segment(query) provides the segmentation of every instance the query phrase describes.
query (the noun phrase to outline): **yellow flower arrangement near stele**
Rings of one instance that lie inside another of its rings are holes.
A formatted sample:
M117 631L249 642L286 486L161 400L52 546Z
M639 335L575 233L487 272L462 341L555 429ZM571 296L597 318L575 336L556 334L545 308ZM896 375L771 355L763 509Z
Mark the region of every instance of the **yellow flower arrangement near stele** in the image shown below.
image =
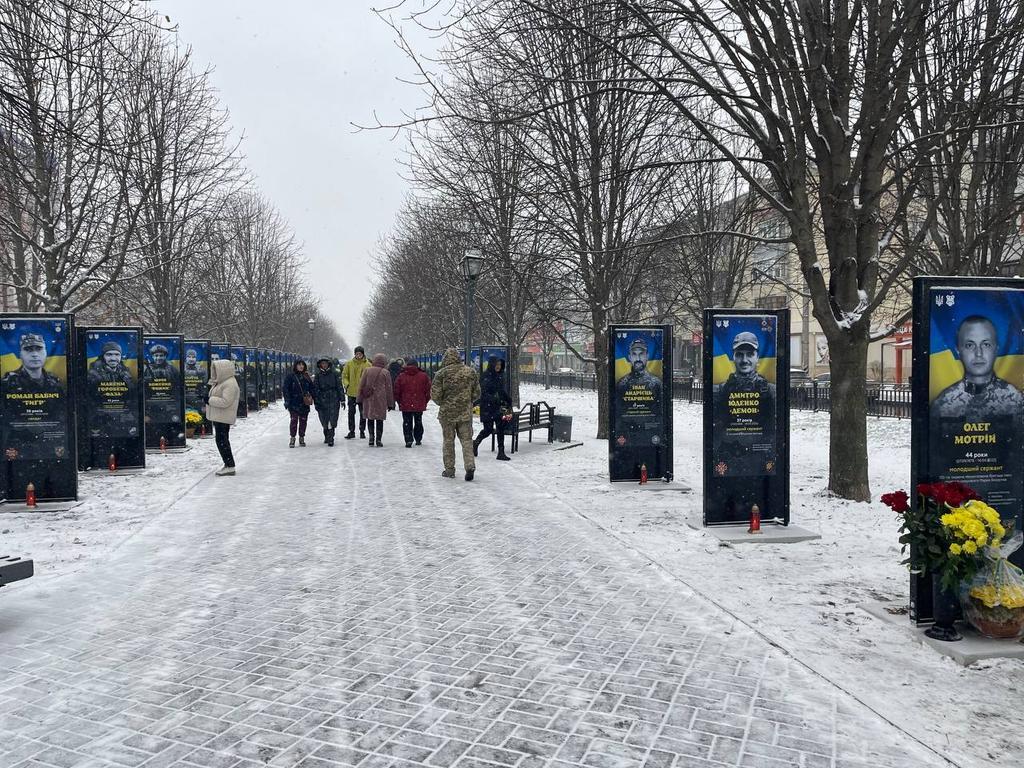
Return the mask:
M953 541L949 546L950 554L956 556L965 555L974 556L981 547L989 546L998 548L1006 534L1006 530L997 511L982 501L976 499L967 501L961 506L952 509L941 516L940 521Z
M1000 605L1009 609L1015 609L1024 608L1024 587L1016 585L1003 585L986 584L971 588L970 596L979 600L988 608L993 608Z
M202 415L198 411L192 410L188 410L185 415L185 420L186 426L196 428L203 423L204 420Z

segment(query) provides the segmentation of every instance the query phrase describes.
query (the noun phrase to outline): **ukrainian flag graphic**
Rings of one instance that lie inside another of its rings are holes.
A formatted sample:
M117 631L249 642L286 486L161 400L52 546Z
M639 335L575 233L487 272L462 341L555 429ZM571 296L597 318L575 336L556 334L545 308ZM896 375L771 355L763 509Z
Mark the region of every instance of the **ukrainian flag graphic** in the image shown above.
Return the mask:
M933 401L943 390L962 379L964 370L957 351L957 335L962 322L968 318L987 318L995 327L997 339L997 355L994 369L995 375L1024 392L1024 289L984 288L937 288L930 291L929 402Z
M629 359L629 350L631 345L636 342L646 345L648 356L647 371L661 380L663 373L663 331L659 328L639 328L635 329L623 328L617 328L614 341L615 347L615 359L614 380L617 382L631 373L632 368Z
M758 359L757 372L771 383L776 383L777 333L776 317L772 315L716 315L713 320L712 383L716 385L726 382L735 369L732 357L734 339L741 333L753 334L758 344Z

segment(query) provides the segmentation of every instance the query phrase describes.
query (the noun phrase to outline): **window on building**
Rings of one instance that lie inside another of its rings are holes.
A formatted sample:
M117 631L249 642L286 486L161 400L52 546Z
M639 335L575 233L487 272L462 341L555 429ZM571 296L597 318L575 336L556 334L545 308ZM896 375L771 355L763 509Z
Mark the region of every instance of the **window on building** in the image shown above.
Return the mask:
M756 309L785 309L788 305L788 297L785 295L769 295L755 298L754 304Z

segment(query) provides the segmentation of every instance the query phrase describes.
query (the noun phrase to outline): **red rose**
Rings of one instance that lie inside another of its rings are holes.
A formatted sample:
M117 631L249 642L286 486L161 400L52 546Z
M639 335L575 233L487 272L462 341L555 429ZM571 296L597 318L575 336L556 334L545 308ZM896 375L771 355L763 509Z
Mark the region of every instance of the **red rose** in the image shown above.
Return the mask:
M910 510L909 501L909 496L904 490L899 490L894 492L888 493L881 496L881 501L888 506L895 512L899 514L905 513Z
M951 507L958 507L967 501L978 498L977 494L971 487L959 482L951 482L946 484L945 502Z
M920 483L917 487L917 492L918 494L927 498L935 498L934 494L937 488L941 488L941 484Z

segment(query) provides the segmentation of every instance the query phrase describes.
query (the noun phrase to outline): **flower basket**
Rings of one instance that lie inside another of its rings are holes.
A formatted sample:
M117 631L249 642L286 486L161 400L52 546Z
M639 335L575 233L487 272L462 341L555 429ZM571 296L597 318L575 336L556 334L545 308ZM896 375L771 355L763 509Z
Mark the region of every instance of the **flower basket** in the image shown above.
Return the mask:
M981 633L991 638L1015 638L1024 634L1024 573L1007 559L1024 541L1021 533L1017 533L1013 538L1001 547L993 546L986 549L987 562L977 573L971 581L964 584L961 594L961 602L965 618Z
M1020 637L1024 632L1024 604L1015 608L999 604L990 606L982 599L969 594L962 602L965 617L979 632L988 637L1002 639L1010 639Z
M187 409L185 416L185 432L186 438L194 438L196 430L203 424L204 418L197 410L191 409Z

